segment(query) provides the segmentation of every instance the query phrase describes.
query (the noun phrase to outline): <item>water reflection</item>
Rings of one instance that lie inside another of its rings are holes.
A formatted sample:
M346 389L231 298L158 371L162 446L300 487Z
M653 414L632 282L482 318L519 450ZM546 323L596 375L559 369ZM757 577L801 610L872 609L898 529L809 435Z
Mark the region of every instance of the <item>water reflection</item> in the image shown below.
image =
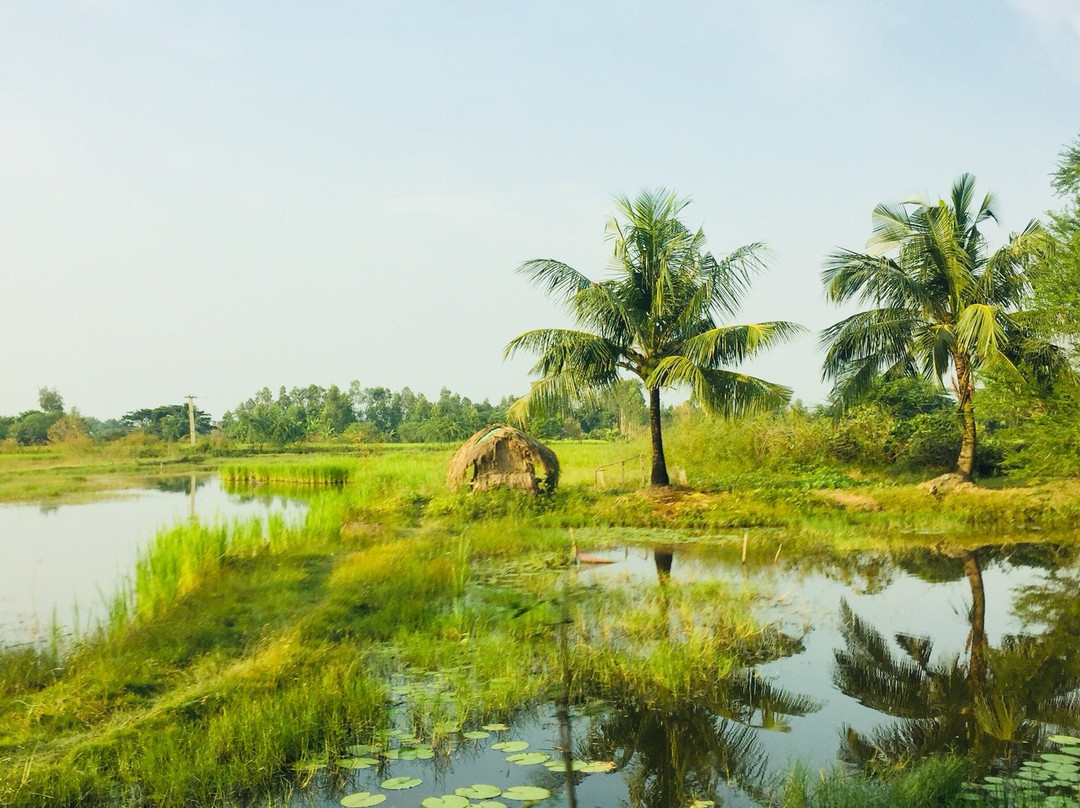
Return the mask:
M786 690L763 678L757 670L749 670L711 682L685 698L626 692L608 698L608 709L590 725L582 754L587 759L613 761L623 774L627 795L625 803L634 808L664 808L689 805L698 799L722 804L741 793L752 796L762 794L769 757L761 742L762 731L787 732L792 719L810 714L822 706L815 698ZM652 559L659 587L655 653L686 639L671 611L679 596L671 575L675 566L675 549L661 546L653 551ZM774 652L780 654L802 649L797 641L779 639Z
M1000 546L961 548L945 546L909 554L899 561L904 568L929 581L966 580L970 594L967 638L962 652L935 661L933 637L895 632L895 651L882 632L856 614L845 599L840 616L844 647L836 650L834 681L839 690L875 710L898 719L867 734L846 726L842 731L841 758L851 763L874 767L944 753L965 755L983 770L998 762L1016 762L1043 748L1046 736L1058 727L1080 727L1080 704L1075 694L1080 685L1080 650L1075 641L1080 624L1076 609L1068 602L1078 595L1075 577L1028 588L1022 602L1032 618L1027 624L1042 623L1046 631L1005 634L995 648L989 643L986 626L987 596L983 571L991 561L1007 558L1011 564L1051 570L1074 559L1072 553L1056 545L1024 546L1006 555Z
M289 519L300 519L305 508L297 499L245 500L225 492L214 478L185 476L147 482L150 488L115 493L125 496L80 504L42 505L0 504L0 643L13 644L50 639L55 623L64 631L85 630L106 615L111 597L119 583L132 572L139 550L162 528L192 516L208 520L265 517L279 512Z

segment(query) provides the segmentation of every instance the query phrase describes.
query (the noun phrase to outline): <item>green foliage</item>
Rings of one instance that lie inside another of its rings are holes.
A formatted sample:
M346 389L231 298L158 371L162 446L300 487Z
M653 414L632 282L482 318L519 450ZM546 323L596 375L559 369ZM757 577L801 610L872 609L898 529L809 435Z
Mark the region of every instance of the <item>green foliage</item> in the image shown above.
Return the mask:
M63 398L55 388L41 387L38 392L39 408L45 412L63 412Z
M144 408L129 412L121 418L121 423L130 430L138 430L166 441L176 441L190 436L190 422L187 403L175 405L165 405L153 408ZM195 419L195 430L197 435L207 435L211 430L212 426L209 414L196 408L194 413Z
M922 375L926 380L943 381L949 375L964 426L956 471L970 478L976 445L973 406L976 374L984 370L1004 369L1017 374L1019 367L1043 381L1069 373L1064 354L1020 307L1027 302L1031 287L1030 268L1049 253L1049 238L1035 219L993 254L979 225L997 218L994 195L988 193L975 209L974 177L965 173L954 182L949 201L912 200L899 205L879 204L873 213L874 229L867 254L846 250L829 255L822 277L831 300L838 303L856 300L876 306L832 325L821 334L826 350L825 375L835 381L834 399L844 407L860 400L882 374L888 379Z
M653 431L653 485L669 484L659 426L660 388L686 387L709 412L726 415L781 406L790 398L790 389L730 370L767 347L800 334L802 327L782 321L720 327L716 319L736 314L754 273L763 268L762 244L747 245L718 260L706 250L704 232L690 230L677 218L689 203L666 190L644 191L634 200L619 196L616 201L622 220L611 218L607 234L613 245L613 276L597 283L565 264L548 258L522 263L519 271L563 302L578 329L540 329L519 334L506 348L507 357L523 350L540 356L531 372L540 377L511 409L510 417L518 423L580 404L590 405L620 382L620 373L637 375L650 395L650 410L658 425Z
M48 442L48 431L63 415L60 410L48 411L27 411L22 413L10 422L7 432L7 437L22 445L40 445Z
M927 761L883 779L873 779L836 769L829 772L812 772L804 767L797 767L786 775L781 786L764 800L766 808L958 808L966 803L963 796L965 766L960 760L952 759Z

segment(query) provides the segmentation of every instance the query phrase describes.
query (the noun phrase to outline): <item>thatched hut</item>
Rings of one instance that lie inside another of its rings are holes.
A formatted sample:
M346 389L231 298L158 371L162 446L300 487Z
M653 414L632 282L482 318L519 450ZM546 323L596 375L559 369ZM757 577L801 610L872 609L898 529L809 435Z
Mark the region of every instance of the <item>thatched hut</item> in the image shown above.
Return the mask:
M500 424L495 424L480 430L467 440L451 459L447 480L448 485L455 488L467 482L474 491L483 491L499 486L523 489L535 494L541 489L549 491L555 489L559 474L559 462L554 452L518 429ZM543 480L537 477L538 466L543 468Z

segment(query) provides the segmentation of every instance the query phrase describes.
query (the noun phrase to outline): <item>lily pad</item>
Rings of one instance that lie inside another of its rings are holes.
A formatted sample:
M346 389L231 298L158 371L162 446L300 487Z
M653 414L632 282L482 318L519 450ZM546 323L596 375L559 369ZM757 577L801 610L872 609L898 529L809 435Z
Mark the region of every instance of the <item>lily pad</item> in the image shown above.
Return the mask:
M1069 745L1080 745L1080 738L1066 735L1054 735L1049 736L1048 740L1055 743Z
M1040 756L1045 761L1050 763L1071 764L1075 764L1076 762L1075 758L1070 756L1054 753L1045 753Z
M366 769L378 764L378 760L370 757L354 757L342 759L337 762L339 767L349 769Z
M380 804L386 800L386 796L381 794L372 794L368 792L358 792L344 797L340 800L340 804L346 808L366 808Z
M615 767L614 761L589 761L581 771L588 773L602 773L611 772Z
M517 765L535 765L543 763L550 760L550 755L539 752L524 752L507 756L506 760Z
M353 755L359 757L381 752L381 747L369 744L354 744L345 748Z
M464 787L455 789L455 794L468 799L487 800L491 798L499 796L502 792L500 788L487 784L475 784L470 787Z
M461 731L461 726L457 722L449 721L442 721L437 723L433 727L433 732L438 735L452 734Z
M505 724L501 723L492 723L490 724L484 724L481 728L490 732L495 732L508 730L509 726Z
M477 808L508 808L505 803L495 800L485 800L474 804Z
M468 731L461 734L464 738L472 740L478 740L490 737L490 733L486 731Z
M556 772L566 772L566 763L562 760L551 760L544 764L547 769ZM586 761L580 760L572 760L571 765L572 771L584 771L588 765Z
M495 750L511 753L524 751L525 749L529 748L530 744L524 741L504 741L493 744L491 748Z
M308 760L298 761L294 766L296 770L306 772L313 772L327 767L325 760L317 759L310 759Z
M425 808L468 808L470 802L467 798L452 794L439 797L430 797L423 800L420 804Z
M506 799L517 801L532 801L545 799L551 796L551 792L544 788L533 786L515 786L503 791L501 796Z
M422 779L411 777L394 777L386 780L381 783L381 787L388 790L400 790L409 789L418 786L422 783Z

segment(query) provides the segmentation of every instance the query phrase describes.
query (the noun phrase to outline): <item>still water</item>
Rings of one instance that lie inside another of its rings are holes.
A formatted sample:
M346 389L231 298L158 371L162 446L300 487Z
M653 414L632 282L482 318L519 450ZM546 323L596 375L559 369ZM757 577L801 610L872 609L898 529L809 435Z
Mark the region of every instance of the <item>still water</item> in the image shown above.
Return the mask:
M94 626L107 614L107 604L123 580L132 574L139 551L152 539L158 530L194 516L203 520L248 518L282 512L287 518L300 518L304 506L296 501L279 498L255 498L226 493L216 477L184 477L159 481L154 488L123 491L106 500L72 505L0 505L0 643L16 644L47 639L55 621L65 633Z
M552 793L542 805L658 808L693 805L751 806L795 763L816 769L951 754L966 756L983 772L1049 751L1047 736L1060 731L1075 733L1080 725L1080 586L1075 551L1050 544L968 547L942 545L887 553L746 564L714 546L623 547L599 555L614 563L582 568L576 573L579 585L676 587L697 581L723 580L754 593L761 614L801 640L801 650L744 672L720 692L671 707L615 701L595 711L572 710L573 758L614 763L613 772L572 775L575 803L571 803L566 776L539 763L520 767L493 745L503 740L523 741L541 758L561 759L560 724L554 707L521 717L507 729L480 740L457 735L436 748L435 760L383 759L369 770L345 772L344 779L317 778L296 802L332 806L345 796L362 790L377 794L388 777L417 778L399 803L416 804L480 782L503 790L516 786L540 787ZM386 748L408 747L401 739L387 739Z
M718 580L753 594L760 617L796 640L793 652L745 671L710 695L666 708L624 700L570 710L573 759L611 763L612 772L576 773L571 777L577 806L664 808L711 800L722 806L749 806L793 763L823 768L946 754L965 755L984 771L1038 755L1054 732L1076 733L1080 723L1080 579L1076 550L1053 544L941 544L879 553L768 558L743 564L730 546L688 543L669 548L635 544L595 554L612 563L582 567L573 573L575 585L651 589ZM0 642L40 641L54 620L66 627L93 625L155 531L179 520L246 518L278 512L299 520L305 506L293 500L227 494L216 479L183 479L82 506L0 506ZM519 765L494 744L517 740L549 764L562 758L560 735L567 728L554 705L520 713L508 726L480 739L452 731L428 757L393 754L422 742L389 735L370 769L315 769L310 784L295 796L296 804L334 806L346 795L363 790L392 797L386 804L416 805L480 782L504 790L519 785L550 790L542 805L570 805L567 776L537 763ZM436 677L395 690L402 731L411 698L428 698L442 686ZM411 777L421 781L396 796L381 787L391 777Z

